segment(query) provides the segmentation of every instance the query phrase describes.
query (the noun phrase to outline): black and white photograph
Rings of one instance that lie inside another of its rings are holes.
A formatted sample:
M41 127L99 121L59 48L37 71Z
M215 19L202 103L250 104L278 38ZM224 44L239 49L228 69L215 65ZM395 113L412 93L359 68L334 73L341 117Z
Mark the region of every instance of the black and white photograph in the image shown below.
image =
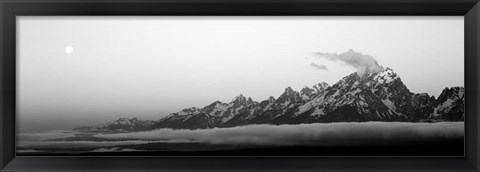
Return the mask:
M464 25L464 16L135 16L17 16L16 81L16 156L420 156L464 156L465 112Z

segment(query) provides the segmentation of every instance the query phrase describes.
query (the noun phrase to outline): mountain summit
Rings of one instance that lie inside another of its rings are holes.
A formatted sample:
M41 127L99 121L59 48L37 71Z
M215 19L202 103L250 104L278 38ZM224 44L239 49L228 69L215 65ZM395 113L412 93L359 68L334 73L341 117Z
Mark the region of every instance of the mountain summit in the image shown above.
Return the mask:
M81 127L74 130L87 131L109 131L113 130L134 131L150 130L160 128L187 129L196 129L220 127L232 127L253 124L291 124L310 123L343 122L388 121L418 122L427 121L464 121L464 87L445 88L437 99L425 93L412 93L404 84L399 76L391 68L383 68L379 70L365 72L361 75L356 72L344 77L332 86L323 82L310 87L304 87L298 92L289 87L276 99L272 96L265 100L257 102L240 94L229 103L216 101L202 108L191 107L169 115L156 121L142 121L135 118L130 119L122 118L114 122L91 127Z

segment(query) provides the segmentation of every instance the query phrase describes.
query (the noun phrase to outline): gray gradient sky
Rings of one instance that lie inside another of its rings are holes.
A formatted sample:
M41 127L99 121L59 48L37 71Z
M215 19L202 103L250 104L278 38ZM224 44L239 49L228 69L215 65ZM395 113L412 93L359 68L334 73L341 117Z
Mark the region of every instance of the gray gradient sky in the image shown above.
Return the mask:
M382 66L393 68L412 92L425 92L437 97L444 87L463 85L464 81L464 32L463 17L268 17L45 17L23 16L18 18L18 47L17 51L18 81L18 115L21 129L67 129L82 125L94 124L113 120L120 117L138 117L144 119L158 119L170 113L192 106L202 107L216 100L227 102L239 94L252 97L257 102L272 96L278 97L288 85L295 90L324 81L332 85L344 76L356 71L355 68L329 61L320 61L312 56L315 52L342 53L350 49L373 56ZM328 71L312 67L312 63L326 65ZM73 46L73 52L69 54L64 51L67 46Z

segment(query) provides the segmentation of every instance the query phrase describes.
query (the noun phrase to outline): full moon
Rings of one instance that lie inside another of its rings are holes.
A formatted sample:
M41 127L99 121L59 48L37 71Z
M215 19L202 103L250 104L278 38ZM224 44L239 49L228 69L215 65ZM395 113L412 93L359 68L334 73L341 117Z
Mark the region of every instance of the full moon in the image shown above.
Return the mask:
M72 46L66 46L65 49L65 53L70 54L74 51L72 50L74 50Z

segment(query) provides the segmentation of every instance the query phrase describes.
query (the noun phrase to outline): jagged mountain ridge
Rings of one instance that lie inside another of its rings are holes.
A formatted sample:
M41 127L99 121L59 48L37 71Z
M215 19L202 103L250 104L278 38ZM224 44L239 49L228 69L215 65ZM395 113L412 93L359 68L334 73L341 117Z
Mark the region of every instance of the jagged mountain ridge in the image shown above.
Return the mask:
M130 131L138 131L162 128L185 129L196 129L220 127L230 127L253 124L291 124L325 122L352 122L375 121L401 121L410 122L433 121L464 121L464 87L445 88L438 99L425 93L412 93L403 83L398 75L390 67L378 72L365 72L361 77L355 72L343 78L332 86L325 83L316 84L312 87L304 87L298 92L289 87L285 89L284 93L277 98L272 97L259 103L242 95L237 96L229 103L216 101L202 108L191 107L169 115L159 120L136 122L138 118L131 122L135 127L125 125L116 125L109 123L91 127L81 127L73 130L90 131L106 131L112 129Z
M151 128L151 126L156 122L149 120L141 120L137 118L119 118L119 119L113 122L109 122L107 123L89 127L79 127L74 129L74 130L79 131L102 132L125 131L138 131L147 130Z

